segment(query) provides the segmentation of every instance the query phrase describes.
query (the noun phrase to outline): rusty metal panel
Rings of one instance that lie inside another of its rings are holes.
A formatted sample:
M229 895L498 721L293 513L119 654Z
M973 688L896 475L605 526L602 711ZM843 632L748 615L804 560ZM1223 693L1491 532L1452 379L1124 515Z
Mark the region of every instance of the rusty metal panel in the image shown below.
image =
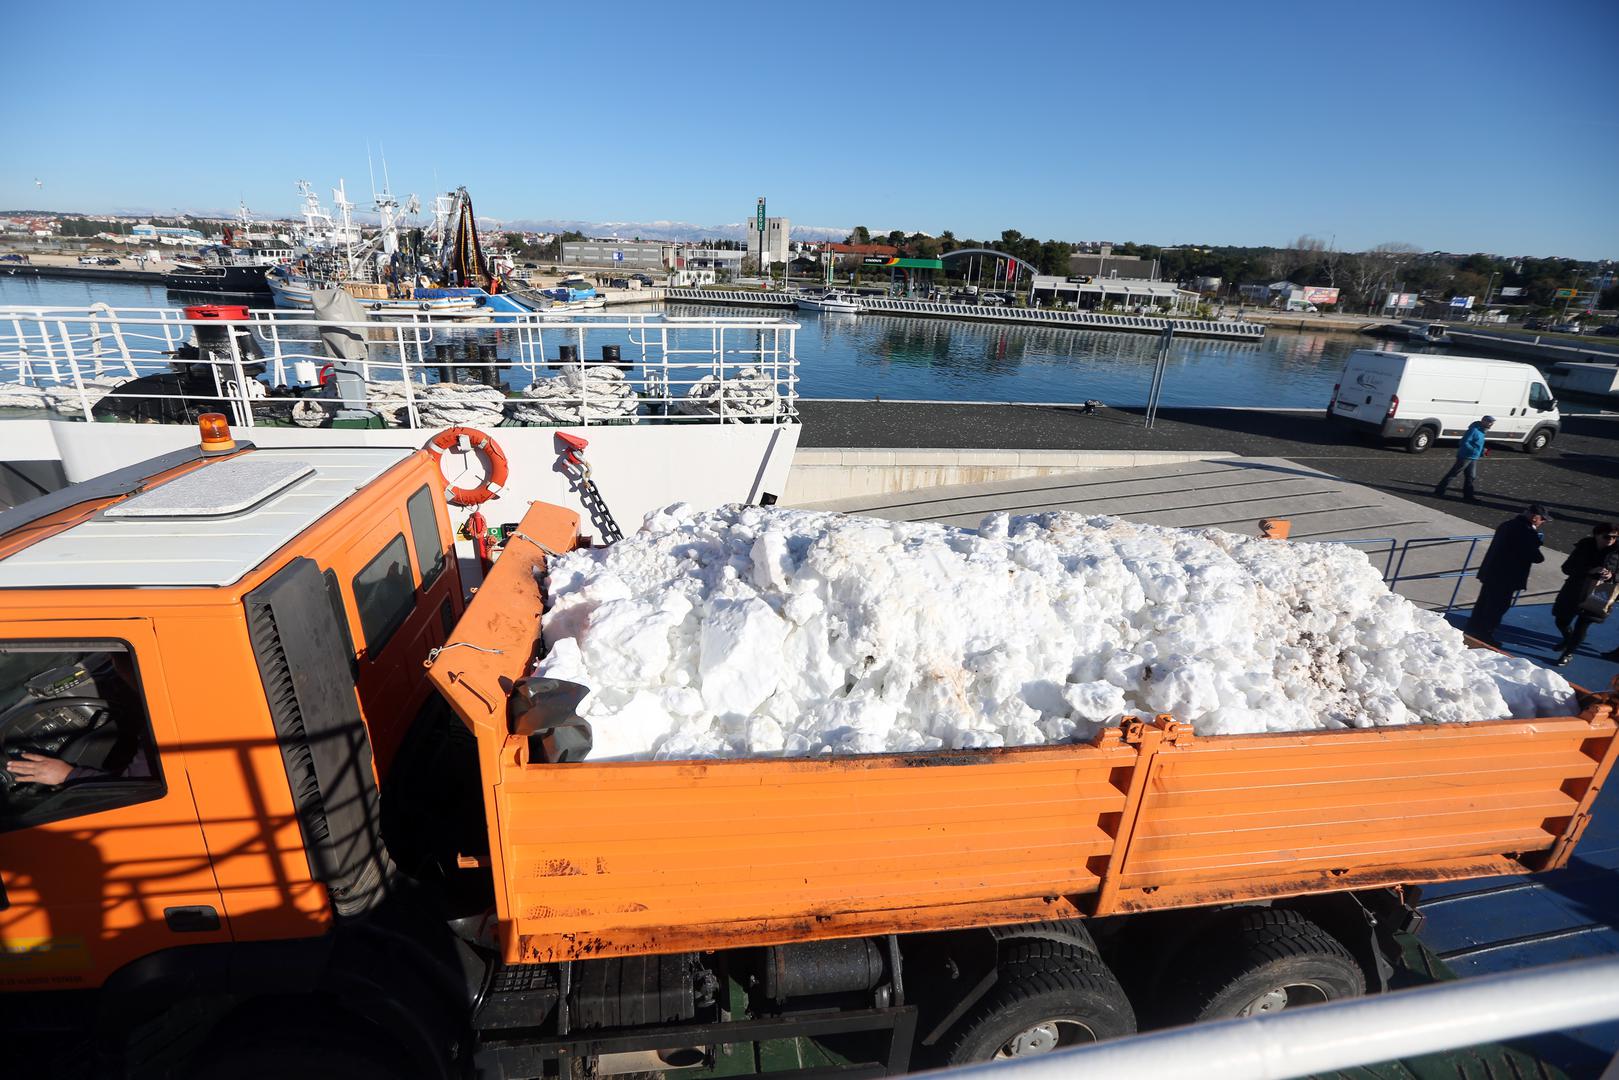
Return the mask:
M1522 872L1524 855L1551 850L1566 835L1614 737L1612 722L1563 718L1277 736L1247 736L1167 741L1154 753L1130 847L1118 866L1118 910L1133 910L1483 873Z
M667 950L705 941L711 947L905 929L934 929L1077 913L1065 898L1094 891L1112 847L1136 750L1112 738L1094 746L870 757L661 763L511 765L499 788L499 813L511 912L524 959Z

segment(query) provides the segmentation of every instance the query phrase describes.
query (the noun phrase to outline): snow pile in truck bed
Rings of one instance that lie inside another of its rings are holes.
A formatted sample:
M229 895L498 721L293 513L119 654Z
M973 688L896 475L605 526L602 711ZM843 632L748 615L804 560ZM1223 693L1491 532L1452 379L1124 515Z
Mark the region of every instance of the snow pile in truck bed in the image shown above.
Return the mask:
M1386 588L1365 554L1347 546L1257 540L1215 530L1181 530L1068 513L986 517L976 533L944 526L741 506L697 513L681 504L649 515L642 531L608 548L567 554L551 566L540 673L592 688L580 711L594 726L594 760L891 752L1036 744L1085 740L1124 714L1171 713L1208 735L1560 715L1573 711L1573 690L1560 676L1520 659L1466 648L1460 632Z

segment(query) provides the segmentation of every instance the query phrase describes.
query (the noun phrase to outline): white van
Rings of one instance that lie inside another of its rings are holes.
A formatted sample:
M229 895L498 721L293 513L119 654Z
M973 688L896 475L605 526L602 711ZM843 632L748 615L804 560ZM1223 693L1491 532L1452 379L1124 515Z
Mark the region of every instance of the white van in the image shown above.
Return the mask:
M1557 403L1539 371L1533 365L1484 358L1363 350L1354 351L1349 357L1328 410L1329 419L1382 438L1403 441L1410 452L1422 453L1438 439L1459 440L1471 423L1489 414L1497 419L1487 436L1490 444L1512 443L1533 454L1551 443L1561 426Z

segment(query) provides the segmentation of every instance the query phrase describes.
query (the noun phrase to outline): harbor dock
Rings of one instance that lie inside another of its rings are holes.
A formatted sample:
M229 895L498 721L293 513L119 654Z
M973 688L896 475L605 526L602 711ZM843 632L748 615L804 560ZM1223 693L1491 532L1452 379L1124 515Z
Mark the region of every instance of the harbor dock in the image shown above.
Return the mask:
M1142 333L1160 333L1171 325L1178 335L1231 340L1260 340L1265 332L1264 325L1238 320L1220 320L1102 313L1086 311L996 306L905 299L863 295L857 299L866 313L1012 324L1023 324ZM793 294L699 288L671 288L665 291L665 300L672 302L797 309Z

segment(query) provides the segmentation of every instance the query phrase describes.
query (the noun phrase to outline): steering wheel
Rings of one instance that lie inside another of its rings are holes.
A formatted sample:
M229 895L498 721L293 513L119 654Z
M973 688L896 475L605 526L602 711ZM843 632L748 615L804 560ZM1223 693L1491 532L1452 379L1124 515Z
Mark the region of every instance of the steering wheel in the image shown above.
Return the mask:
M19 750L39 748L51 753L59 752L72 737L94 729L96 715L110 715L110 705L105 699L90 697L58 697L25 701L0 714L0 794L8 793L21 782L4 766L14 746ZM86 711L71 718L39 715L43 713L82 708Z

